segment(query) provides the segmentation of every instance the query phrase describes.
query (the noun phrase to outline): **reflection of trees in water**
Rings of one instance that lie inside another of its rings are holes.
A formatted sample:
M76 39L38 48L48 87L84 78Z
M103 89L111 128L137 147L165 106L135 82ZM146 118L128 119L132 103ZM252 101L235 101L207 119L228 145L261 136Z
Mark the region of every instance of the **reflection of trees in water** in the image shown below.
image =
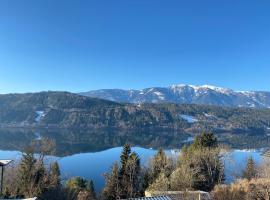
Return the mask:
M0 139L0 149L5 150L17 150L22 151L31 141L39 139L43 137L54 139L56 143L56 155L61 156L84 152L94 152L104 150L109 148L121 146L128 142L133 146L138 146L152 148L180 148L189 135L179 132L170 131L150 130L145 131L137 130L128 131L112 130L106 130L62 129L56 129L52 130L46 129L33 130L29 129L2 129L0 132L1 141Z
M0 149L3 150L18 150L22 151L25 147L31 143L31 141L35 140L36 136L34 131L33 130L15 129L0 129Z
M46 137L55 140L56 144L56 156L62 156L85 152L95 152L100 151L114 147L122 146L127 142L134 146L138 146L148 148L180 148L190 135L178 131L166 130L139 130L121 131L116 129L104 130L68 129L18 129L11 128L9 129L0 129L0 150L17 150L21 151L34 140ZM219 135L219 141L228 145L234 148L255 148L268 147L270 144L270 137L257 135L231 134L227 133L226 137Z

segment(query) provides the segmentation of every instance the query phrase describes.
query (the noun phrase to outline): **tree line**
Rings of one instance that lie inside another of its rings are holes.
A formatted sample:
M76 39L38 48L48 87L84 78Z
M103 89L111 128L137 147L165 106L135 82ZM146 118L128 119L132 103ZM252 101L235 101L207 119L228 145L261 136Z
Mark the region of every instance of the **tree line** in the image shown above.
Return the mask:
M111 167L110 171L104 175L105 181L105 185L100 193L96 193L94 189L94 184L92 180L86 180L80 177L74 177L66 181L62 180L58 164L57 162L46 163L45 156L50 154L55 144L51 141L47 140L43 140L30 146L24 152L21 160L7 171L5 179L3 198L24 198L37 196L39 199L64 200L95 200L99 199L106 200L111 200L124 199L144 196L145 192L158 191L173 191L200 190L212 193L213 199L222 200L225 195L227 199L236 199L237 195L244 199L248 196L248 188L244 191L241 189L235 191L235 187L228 185L224 185L225 178L224 169L224 165L221 153L221 149L218 144L217 138L211 133L203 133L196 137L191 145L183 147L177 160L167 156L163 150L159 149L154 157L150 159L148 166L142 166L138 153L132 151L130 144L124 144L120 157L120 162L115 162ZM242 174L242 178L251 183L254 179L266 174L270 175L265 166L264 170L258 168L252 158L250 158ZM257 189L253 184L253 192Z

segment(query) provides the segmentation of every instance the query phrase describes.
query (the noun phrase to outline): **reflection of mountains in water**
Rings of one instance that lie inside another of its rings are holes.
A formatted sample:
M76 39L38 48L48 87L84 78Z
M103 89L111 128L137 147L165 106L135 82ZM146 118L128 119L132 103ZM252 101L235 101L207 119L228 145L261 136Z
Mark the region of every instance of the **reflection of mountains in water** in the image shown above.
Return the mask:
M180 132L159 130L137 131L104 130L66 129L16 129L12 128L8 129L0 129L0 150L14 150L23 151L25 147L35 140L39 140L42 138L49 138L55 141L56 145L56 156L64 156L78 153L102 151L103 150L124 145L125 143L129 143L133 146L139 146L149 148L180 148L185 142L190 135Z

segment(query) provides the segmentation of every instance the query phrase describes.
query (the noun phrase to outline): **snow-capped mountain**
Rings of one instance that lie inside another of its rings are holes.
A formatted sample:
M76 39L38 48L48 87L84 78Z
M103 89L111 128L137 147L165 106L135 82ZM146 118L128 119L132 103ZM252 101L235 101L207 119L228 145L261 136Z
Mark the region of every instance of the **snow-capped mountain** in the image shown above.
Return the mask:
M173 85L169 87L155 87L138 90L107 89L97 90L81 93L79 94L86 96L100 98L118 102L133 103L163 103L167 102L174 103L185 103L204 104L224 106L245 107L270 108L270 92L256 91L235 91L231 89L207 85L198 86L192 85L178 84L180 85Z

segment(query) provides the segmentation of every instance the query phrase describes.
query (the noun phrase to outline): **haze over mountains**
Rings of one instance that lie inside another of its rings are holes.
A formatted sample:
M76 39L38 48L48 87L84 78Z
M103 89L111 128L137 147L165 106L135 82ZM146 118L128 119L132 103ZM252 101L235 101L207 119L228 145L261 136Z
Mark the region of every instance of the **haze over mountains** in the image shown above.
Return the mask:
M173 103L196 104L216 105L220 106L241 107L268 108L270 108L270 92L262 91L235 91L231 89L207 85L198 86L182 84L177 85L173 85L168 87L155 87L147 88L140 90L107 89L95 90L87 92L79 93L82 95L90 97L94 97L118 102L127 103Z

